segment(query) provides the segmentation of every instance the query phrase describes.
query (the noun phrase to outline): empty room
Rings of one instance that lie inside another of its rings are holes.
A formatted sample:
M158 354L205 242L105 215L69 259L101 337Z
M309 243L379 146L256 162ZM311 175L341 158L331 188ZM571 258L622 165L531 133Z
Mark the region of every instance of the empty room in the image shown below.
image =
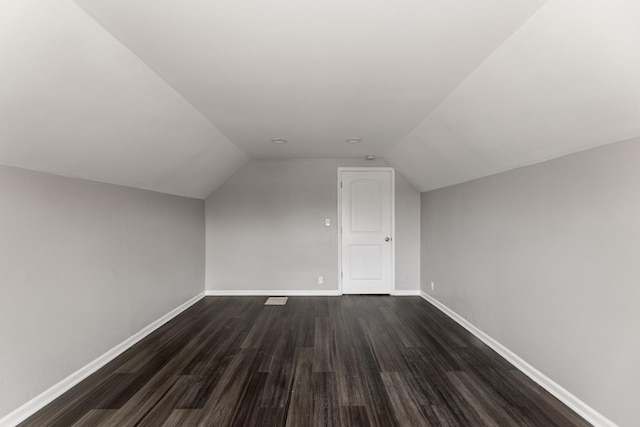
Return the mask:
M632 0L274 0L3 0L0 4L0 427L177 426L376 426L430 426L628 427L640 425L640 64L640 3Z

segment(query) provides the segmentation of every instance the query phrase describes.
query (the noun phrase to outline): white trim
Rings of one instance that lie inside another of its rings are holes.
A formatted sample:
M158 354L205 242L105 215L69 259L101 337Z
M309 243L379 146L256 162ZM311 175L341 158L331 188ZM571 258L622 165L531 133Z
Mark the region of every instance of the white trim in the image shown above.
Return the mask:
M0 419L0 426L15 426L34 414L48 404L101 368L138 342L175 317L190 307L204 297L206 293L202 292L161 317L86 365L43 392Z
M342 235L341 231L342 223L342 208L341 204L342 198L342 188L341 184L342 178L342 172L350 172L367 171L390 172L391 212L391 272L391 290L390 295L396 295L395 270L396 235L395 230L395 169L392 167L337 167L337 211L338 253L338 291L341 296L343 293L342 261Z
M391 295L398 296L421 296L421 291L419 290L395 290L395 292Z
M470 332L512 364L531 379L550 393L571 409L581 416L595 427L617 427L617 425L558 384L500 343L475 326L467 320L427 293L421 291L420 296L433 305Z
M337 290L205 290L205 296L338 296L342 294Z
M337 290L208 290L204 292L206 296L339 296L343 294ZM421 296L421 290L397 290L391 295L398 296Z

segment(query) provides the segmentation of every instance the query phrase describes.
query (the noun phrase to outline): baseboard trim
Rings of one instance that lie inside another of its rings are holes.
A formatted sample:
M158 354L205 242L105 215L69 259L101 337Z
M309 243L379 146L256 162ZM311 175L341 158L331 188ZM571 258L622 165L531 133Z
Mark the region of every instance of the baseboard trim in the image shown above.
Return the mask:
M430 303L470 332L503 357L531 379L550 393L574 411L596 427L618 427L617 425L558 384L500 343L472 324L467 320L430 295L424 292L420 292L420 296Z
M342 294L337 290L205 290L205 296L339 296Z
M421 291L419 290L395 290L393 294L391 295L398 296L419 296L421 295Z
M121 343L117 345L88 364L78 370L0 419L0 426L14 426L22 422L34 414L48 404L101 368L138 342L181 313L190 307L204 297L206 293L202 292L153 322Z
M343 294L336 290L286 290L209 290L205 291L205 296L339 296ZM396 290L391 294L395 296L421 296L421 290Z

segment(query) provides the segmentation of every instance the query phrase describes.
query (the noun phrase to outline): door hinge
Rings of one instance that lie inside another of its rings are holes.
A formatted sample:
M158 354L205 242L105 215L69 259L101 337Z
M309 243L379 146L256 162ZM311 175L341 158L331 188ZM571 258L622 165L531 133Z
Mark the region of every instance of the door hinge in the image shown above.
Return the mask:
M340 183L340 188L344 187L343 186L342 180Z
M341 272L341 278L343 278L343 272Z

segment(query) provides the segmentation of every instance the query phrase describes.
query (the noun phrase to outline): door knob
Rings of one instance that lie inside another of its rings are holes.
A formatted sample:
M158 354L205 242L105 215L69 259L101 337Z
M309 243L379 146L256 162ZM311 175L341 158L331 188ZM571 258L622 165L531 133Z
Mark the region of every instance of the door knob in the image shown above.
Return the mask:
M390 237L386 237L385 240L387 242L388 242L392 239Z

